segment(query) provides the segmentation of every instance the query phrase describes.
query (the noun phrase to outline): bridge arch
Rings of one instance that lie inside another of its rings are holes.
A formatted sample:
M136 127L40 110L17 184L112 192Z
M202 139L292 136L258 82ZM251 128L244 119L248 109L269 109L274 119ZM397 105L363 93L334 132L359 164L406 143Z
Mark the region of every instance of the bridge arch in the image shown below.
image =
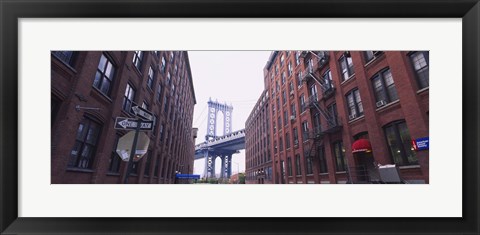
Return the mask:
M217 101L213 101L209 98L208 105L208 110L209 110L208 114L207 131L206 140L219 136L223 136L230 133L232 129L232 115L233 107L224 103L220 103ZM220 130L217 129L221 129L221 133ZM218 127L221 126L221 128Z

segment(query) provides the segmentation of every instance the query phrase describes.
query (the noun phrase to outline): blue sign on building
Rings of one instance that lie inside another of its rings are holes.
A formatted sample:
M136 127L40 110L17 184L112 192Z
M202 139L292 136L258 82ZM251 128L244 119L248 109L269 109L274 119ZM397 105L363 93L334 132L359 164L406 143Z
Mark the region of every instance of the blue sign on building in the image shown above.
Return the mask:
M429 148L429 137L422 137L424 138L419 138L415 140L416 144L416 149L417 151L424 150L428 150Z
M176 174L176 178L179 179L200 179L200 175L188 174Z

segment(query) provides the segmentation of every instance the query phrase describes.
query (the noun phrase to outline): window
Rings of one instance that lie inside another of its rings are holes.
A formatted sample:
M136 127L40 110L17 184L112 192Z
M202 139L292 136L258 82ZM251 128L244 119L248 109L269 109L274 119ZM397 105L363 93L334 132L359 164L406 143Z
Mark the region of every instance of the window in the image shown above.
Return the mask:
M367 63L372 60L377 56L383 52L381 51L364 51L364 54L363 52L365 59L365 60Z
M136 68L140 71L141 71L142 62L143 58L143 51L135 51L134 53L133 60L134 61L132 61Z
M165 72L166 64L166 60L164 56L162 56L161 63L161 68L160 69L163 74Z
M109 164L109 168L108 171L112 173L118 173L119 171L121 160L116 151L118 144L119 138L119 134L115 135L115 141L113 147Z
M358 88L353 90L346 94L346 96L348 108L349 120L355 119L355 118L363 116L363 107L359 92Z
M61 102L56 98L53 95L51 98L51 125L53 128L53 124L58 113L58 111L60 107Z
M280 59L280 66L283 66L284 62L285 55L284 57L283 53Z
M294 86L293 81L290 81L289 84L289 90L290 94L293 94L294 92Z
M329 91L330 90L334 87L333 84L332 77L330 69L327 69L322 76L324 83L325 84L323 88L323 92Z
M304 122L302 122L302 127L303 141L309 140L308 139L308 122L306 121Z
M295 61L297 66L300 64L300 55L301 51L296 51L295 57Z
M157 156L157 158L155 162L154 175L154 177L158 177L159 173L159 168L160 156Z
M286 149L289 149L290 147L290 138L289 133L286 133L285 135Z
M297 86L299 89L302 85L302 73L301 71L297 73Z
M146 177L150 176L151 160L152 156L151 155L151 151L148 151L146 157L145 155L146 159L146 160L144 172L144 176Z
M421 51L419 52L415 52L409 55L415 71L419 88L420 90L429 86L429 52L427 51Z
M286 82L286 76L285 72L283 72L281 78L282 84L283 86Z
M316 134L320 134L321 132L321 125L320 114L321 113L317 112L313 115L313 122L315 133Z
M343 143L344 142L341 141L333 143L333 152L335 157L336 167L336 171L338 172L345 171L347 170L347 166L345 156L345 150L343 147Z
M291 116L294 118L296 118L296 112L295 103L294 103L292 104L291 105Z
M288 110L284 110L284 124L285 126L288 125L288 117L289 119L288 114Z
M378 107L382 106L388 103L398 100L398 97L393 78L391 73L389 69L380 72L376 75L373 77L372 81L376 99L377 104L375 105Z
M165 94L164 101L164 114L166 115L168 112L168 98Z
M284 91L282 91L282 104L285 105L286 103L286 92Z
M413 165L418 164L418 159L417 161L416 155L411 144L411 138L405 121L395 122L387 125L384 128L387 141L390 150L390 154L395 164L400 165Z
M307 62L306 71L304 72L308 73L312 73L314 72L313 69L313 64L314 66L313 60L311 57L310 60L309 58Z
M147 83L148 88L153 89L153 86L155 73L151 65L149 68L148 74L148 78Z
M279 115L278 120L278 124L280 130L282 127L281 117Z
M277 142L278 141L274 140L274 153L277 153Z
M170 72L167 72L167 84L170 85L171 85L171 77Z
M290 77L291 76L293 72L293 68L291 64L291 62L289 62L288 65L288 76Z
M306 109L307 108L305 102L305 98L303 94L300 96L300 102L301 110L302 114Z
M324 146L319 146L317 150L318 151L319 161L319 172L322 173L327 173L328 171L325 155L325 150Z
M339 59L340 67L341 65L342 77L342 81L346 81L347 80L354 74L354 70L352 60L350 53L344 53L344 55Z
M137 162L133 162L132 167L131 174L133 175L137 175L138 173L138 167L139 161L135 161Z
M302 174L301 169L300 155L298 153L296 156L295 154L296 170L296 175L298 176Z
M115 68L112 63L106 56L102 54L97 70L94 81L93 86L99 90L104 94L108 96L110 92L115 70Z
M174 59L174 53L172 50L170 53L170 63L173 63Z
M70 158L68 163L68 167L74 168L91 169L92 167L96 149L97 141L100 134L100 125L86 117L85 116L79 124L77 131L76 140L73 148L70 154Z
M312 174L313 174L312 159L310 156L308 156L305 158L306 162L306 171L307 175Z
M293 129L294 141L294 145L298 145L298 132L296 127L294 128Z
M281 136L279 139L279 150L282 151L283 151L283 140Z
M318 97L317 88L315 84L314 84L310 87L309 91L310 95L310 100L313 101L318 101Z
M177 75L178 71L178 67L176 64L174 67L174 70L173 74L176 75Z
M56 56L59 59L65 63L71 66L73 66L73 60L75 52L73 51L52 51L52 54Z
M127 84L127 85L124 97L123 104L123 110L129 113L133 112L132 111L131 109L135 95L135 91L133 87L128 83Z
M164 139L164 135L165 137L164 132L164 125L163 122L160 126L159 134L160 136L160 141L163 141Z
M333 103L327 107L328 114L330 115L330 120L328 120L328 126L329 128L337 126L337 116L338 116L337 112L336 103Z
M292 162L291 157L288 157L287 160L287 172L288 176L293 176L292 167Z
M158 85L157 94L157 99L160 104L161 104L162 90L162 85L160 84Z
M147 110L149 110L149 106L147 102L145 101L143 101L141 107Z

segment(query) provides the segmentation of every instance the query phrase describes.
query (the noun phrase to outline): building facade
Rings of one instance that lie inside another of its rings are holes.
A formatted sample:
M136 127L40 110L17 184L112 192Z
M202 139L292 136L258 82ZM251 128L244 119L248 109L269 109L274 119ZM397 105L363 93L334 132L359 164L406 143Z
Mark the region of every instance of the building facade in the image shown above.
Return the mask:
M270 129L271 124L269 124L270 120L268 90L265 90L256 104L253 110L247 119L245 126L245 140L246 152L245 150L246 167L245 180L247 184L269 184L273 183L273 169L270 140L271 136Z
M265 77L265 90L270 92L269 106L273 160L273 175L274 183L282 184L317 183L382 183L378 169L394 164L396 172L400 175L402 183L429 183L429 149L417 149L413 140L429 138L429 52L420 51L276 51L271 54L264 71Z
M134 162L132 171L128 179L128 183L148 184L161 183L175 183L175 173L193 173L194 147L196 132L192 128L193 110L196 103L187 51L52 51L51 57L51 183L56 184L80 183L85 184L112 184L123 183L126 176L127 162L122 161L116 152L118 140L129 131L114 129L116 117L135 118L132 106L140 106L153 113L155 122L153 131L144 132L150 140L146 154L139 160Z

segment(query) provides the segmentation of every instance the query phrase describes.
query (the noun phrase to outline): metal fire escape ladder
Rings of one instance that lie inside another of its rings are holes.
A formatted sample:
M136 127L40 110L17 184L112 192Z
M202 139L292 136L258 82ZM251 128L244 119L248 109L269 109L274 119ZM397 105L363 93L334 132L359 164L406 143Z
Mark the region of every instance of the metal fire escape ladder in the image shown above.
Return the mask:
M329 127L335 126L336 124L335 120L334 119L331 114L327 111L321 108L318 102L319 101L314 100L310 100L311 104L315 107L326 120Z
M309 76L315 80L321 87L323 91L327 90L328 88L323 80L315 76L313 66L312 64L308 64L307 68L305 72L305 78L307 78ZM311 54L318 58L320 64L322 61L326 61L328 58L327 54L324 53L326 52L318 52L316 53L312 51L301 51L303 52L299 55L304 58L309 54ZM317 55L317 53L322 53L322 56ZM306 83L306 79L304 79L305 81Z

